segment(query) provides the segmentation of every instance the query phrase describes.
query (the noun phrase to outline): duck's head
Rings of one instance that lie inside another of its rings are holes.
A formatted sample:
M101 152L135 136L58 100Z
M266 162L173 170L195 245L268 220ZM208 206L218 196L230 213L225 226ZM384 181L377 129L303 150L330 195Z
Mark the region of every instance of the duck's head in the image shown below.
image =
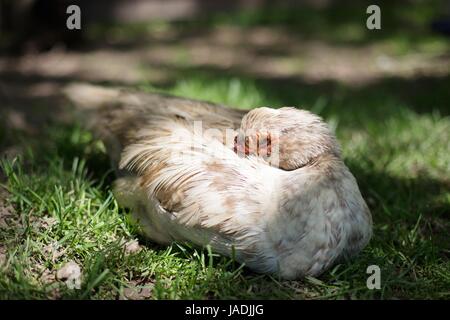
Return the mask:
M279 167L284 170L294 170L304 166L314 161L323 155L329 154L339 157L340 153L338 144L334 136L325 122L318 116L310 112L290 107L284 107L279 109L275 109L264 107L251 110L243 117L240 128L234 140L234 151L239 155L254 156L261 157L273 166Z

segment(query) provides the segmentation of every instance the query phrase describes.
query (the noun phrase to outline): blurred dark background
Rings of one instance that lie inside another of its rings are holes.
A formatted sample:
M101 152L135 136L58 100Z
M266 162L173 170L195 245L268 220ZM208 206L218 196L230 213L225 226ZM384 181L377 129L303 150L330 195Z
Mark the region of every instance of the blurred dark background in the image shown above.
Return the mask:
M369 1L303 0L270 1L266 0L237 0L233 1L219 0L214 1L202 0L98 0L94 1L84 0L73 1L69 0L1 0L1 22L2 37L1 48L7 52L23 52L29 50L47 50L60 43L64 43L67 47L74 47L86 42L86 29L103 24L125 24L148 23L156 21L174 22L179 21L203 21L216 22L227 16L230 22L249 24L280 24L295 28L301 33L311 32L311 27L317 29L313 34L323 28L319 23L340 25L348 23L363 22L365 11L360 11L372 4L379 4L383 9L383 27L390 33L406 30L414 24L420 23L423 27L427 27L438 33L450 35L450 3L446 1L400 0L394 3L387 1L380 1L373 3ZM70 4L77 4L82 10L83 27L81 31L73 32L64 27L67 18L66 9ZM315 16L321 14L321 19Z

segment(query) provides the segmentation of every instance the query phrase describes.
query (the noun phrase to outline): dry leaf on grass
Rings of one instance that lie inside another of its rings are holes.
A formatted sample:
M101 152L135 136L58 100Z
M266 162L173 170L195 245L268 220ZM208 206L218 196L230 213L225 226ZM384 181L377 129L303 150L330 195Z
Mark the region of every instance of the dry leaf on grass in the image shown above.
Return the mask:
M81 275L82 275L80 266L75 262L73 261L69 261L69 262L65 264L57 271L56 276L57 279L65 282L69 289L80 289L81 285Z
M129 241L124 244L124 250L126 254L132 254L137 253L142 250L142 248L139 244L137 240L134 239Z

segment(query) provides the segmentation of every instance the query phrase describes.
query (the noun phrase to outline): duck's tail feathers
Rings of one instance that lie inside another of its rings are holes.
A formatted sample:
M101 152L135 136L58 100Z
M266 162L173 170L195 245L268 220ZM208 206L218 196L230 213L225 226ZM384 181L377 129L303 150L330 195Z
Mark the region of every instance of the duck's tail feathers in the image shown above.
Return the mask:
M142 111L137 106L142 104L139 100L139 95L135 95L122 88L111 88L83 83L72 83L63 88L62 92L64 97L71 106L76 120L86 129L92 132L97 138L102 140L105 144L109 154L114 163L117 163L127 138L134 129L132 128L137 128Z

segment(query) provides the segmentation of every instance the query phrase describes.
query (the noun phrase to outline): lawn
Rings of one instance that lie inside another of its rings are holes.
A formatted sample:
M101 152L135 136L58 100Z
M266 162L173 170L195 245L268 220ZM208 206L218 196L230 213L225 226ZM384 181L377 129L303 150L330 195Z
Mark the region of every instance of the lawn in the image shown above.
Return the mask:
M130 86L146 91L165 92L181 96L207 100L247 109L262 106L280 107L286 105L294 105L320 114L335 131L342 148L345 162L355 176L373 215L374 235L369 245L356 258L336 266L317 278L307 278L297 281L285 281L265 275L256 274L232 260L213 253L207 248L192 248L185 244L174 244L169 247L155 245L140 235L139 226L133 224L127 211L117 205L110 188L114 175L103 145L78 123L49 122L38 135L0 127L0 146L14 146L15 151L4 157L1 162L0 211L0 299L118 299L411 299L450 299L450 89L450 78L447 74L404 77L389 76L358 86L329 80L313 83L297 78L274 79L261 77L232 68L225 72L209 67L194 67L185 56L176 69L176 80L159 85L146 80ZM350 42L350 46L373 41L384 50L392 50L399 58L411 54L427 54L432 56L449 50L449 41L429 35L399 36L402 32L378 36L374 39L350 32L347 39L328 33L326 24L315 37L324 41ZM262 23L278 24L295 19L284 13L279 19L263 20L264 13L246 16L242 14L234 19L218 17L213 26L239 21L239 27L244 29ZM80 287L72 288L58 278L58 271L71 260L81 268ZM368 290L366 268L377 264L381 270L381 290ZM322 23L310 18L311 28ZM422 15L412 17L420 22Z

